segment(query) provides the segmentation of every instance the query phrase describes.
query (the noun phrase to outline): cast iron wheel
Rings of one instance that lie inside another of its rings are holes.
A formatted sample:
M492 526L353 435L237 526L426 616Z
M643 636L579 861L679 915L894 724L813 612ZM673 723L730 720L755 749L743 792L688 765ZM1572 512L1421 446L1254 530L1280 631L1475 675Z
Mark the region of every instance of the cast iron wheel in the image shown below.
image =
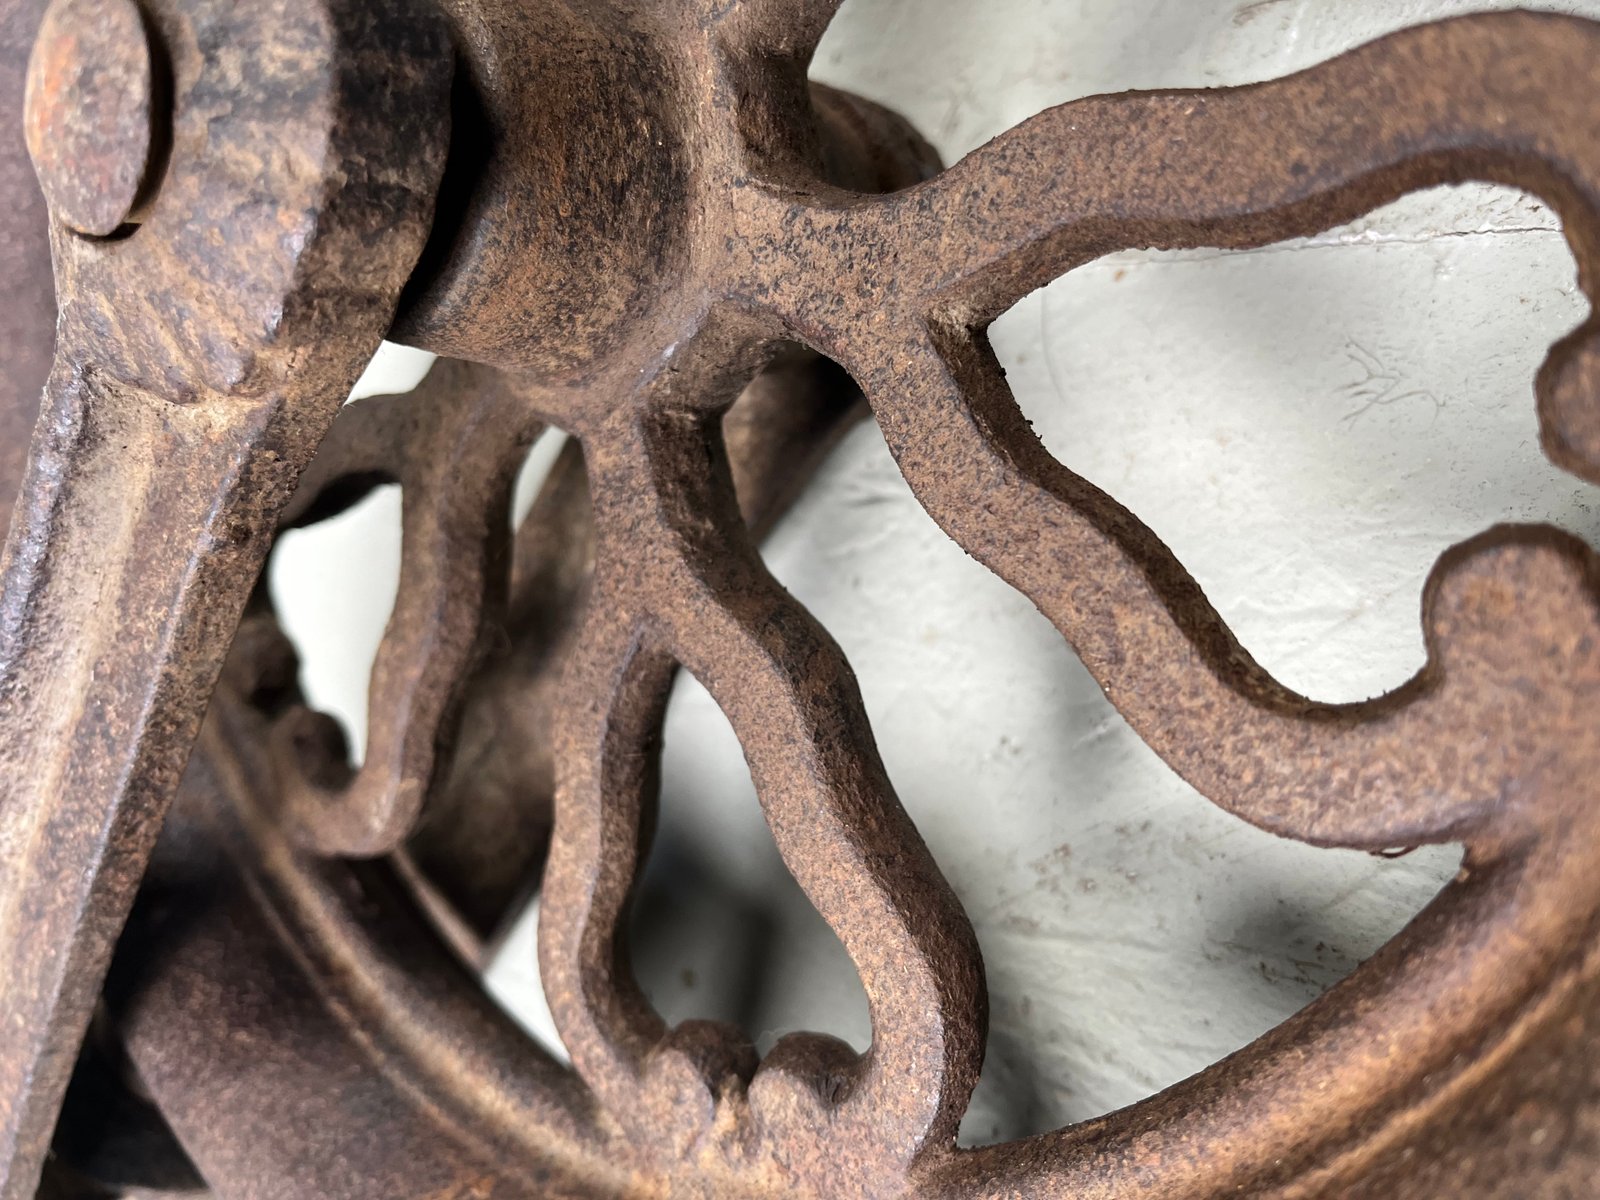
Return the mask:
M1049 457L1017 410L984 334L993 318L1046 281L1119 248L1252 247L1326 229L1418 188L1473 179L1518 184L1558 210L1589 291L1600 268L1600 24L1523 12L1469 17L1403 31L1293 77L1249 88L1092 98L1042 113L946 170L893 114L806 82L806 64L836 5L826 1L276 0L252 12L220 0L55 0L36 59L28 126L51 209L61 319L56 358L6 558L0 656L8 792L0 801L0 1027L22 1031L0 1065L0 1199L33 1196L63 1088L136 887L102 1010L152 1107L217 1195L244 1200L602 1196L1563 1197L1587 1195L1600 1168L1600 890L1595 703L1600 697L1600 559L1553 528L1499 527L1443 556L1424 594L1429 665L1404 687L1367 703L1324 707L1292 693L1251 660L1172 554L1123 507ZM1467 846L1462 873L1396 940L1315 1004L1223 1063L1126 1111L1040 1137L967 1151L954 1138L982 1064L987 994L972 928L890 786L843 653L761 564L756 544L864 398L919 500L947 533L1049 616L1132 726L1186 781L1243 821L1321 847ZM871 1050L803 1033L759 1057L739 1030L704 1021L667 1028L632 980L622 929L649 835L667 690L680 665L702 682L732 720L784 862L851 955L872 1005ZM366 761L350 770L340 737L298 697L294 656L257 581L275 531L328 517L386 480L405 487L402 587L373 675ZM571 1068L545 1055L485 997L477 976L483 944L538 880L543 977ZM1572 474L1600 483L1600 326L1594 318L1553 350L1537 384L1547 453ZM445 356L414 395L339 404L383 335ZM512 478L544 428L573 438L514 538L506 524ZM80 61L90 28L142 31L108 50L150 133L130 170L126 102ZM93 1168L64 1150L46 1186L68 1195ZM39 150L71 135L96 175ZM193 1179L127 1178L116 1185L187 1189Z

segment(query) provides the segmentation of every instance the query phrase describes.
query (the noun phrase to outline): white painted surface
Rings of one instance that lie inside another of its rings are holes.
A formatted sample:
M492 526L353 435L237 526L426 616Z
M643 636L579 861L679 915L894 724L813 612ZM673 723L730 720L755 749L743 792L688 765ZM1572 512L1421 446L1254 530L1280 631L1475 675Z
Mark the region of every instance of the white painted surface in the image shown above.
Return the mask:
M1020 401L1054 453L1128 504L1174 547L1254 654L1288 684L1325 700L1361 698L1397 684L1421 663L1417 610L1421 581L1442 549L1500 520L1550 520L1596 540L1596 492L1548 467L1538 452L1530 380L1548 345L1582 318L1571 259L1548 211L1516 192L1473 187L1414 196L1340 232L1251 253L1130 254L1093 263L1016 307L992 333ZM1216 1061L1300 1007L1378 948L1454 870L1448 848L1391 862L1282 843L1221 815L1175 779L1129 731L1039 614L948 542L915 505L872 428L852 434L766 548L772 570L832 631L855 665L891 776L978 927L994 999L989 1065L966 1134L974 1141L1050 1127L1124 1105ZM1419 19L1503 5L1416 0L849 0L819 56L817 75L903 110L953 159L1045 105L1127 87L1214 86L1274 77ZM702 689L685 681L669 712L661 850L649 882L638 966L665 1014L737 1017L764 1045L789 1028L818 1028L866 1045L866 1011L847 959L777 864L732 733ZM359 722L366 665L393 594L395 507L382 497L281 553L275 591L315 664L308 686L323 705ZM512 1006L535 1009L530 923L523 924L490 977ZM1600 16L1600 0L1535 6Z

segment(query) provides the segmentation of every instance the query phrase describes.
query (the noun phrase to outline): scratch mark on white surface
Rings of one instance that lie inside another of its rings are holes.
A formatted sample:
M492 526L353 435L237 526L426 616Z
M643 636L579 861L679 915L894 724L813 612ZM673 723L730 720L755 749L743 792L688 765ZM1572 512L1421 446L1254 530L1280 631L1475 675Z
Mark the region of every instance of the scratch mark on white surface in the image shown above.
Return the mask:
M1389 233L1379 230L1333 232L1255 247L1237 248L1218 248L1206 247L1184 250L1139 251L1108 256L1092 266L1105 267L1113 265L1124 268L1147 265L1202 262L1216 259L1302 252L1342 247L1427 246L1443 240L1528 235L1564 236L1559 226L1495 226L1466 230L1435 230L1414 234Z
M1255 0L1255 2L1246 4L1235 12L1232 22L1235 27L1243 27L1270 10L1281 7L1290 0Z
M1343 417L1344 423L1352 425L1367 412L1379 407L1388 407L1414 399L1425 400L1433 405L1435 416L1446 406L1431 390L1419 388L1406 389L1404 376L1385 365L1382 360L1354 340L1347 340L1345 349L1349 359L1364 373L1363 377L1339 390L1361 405Z
M1070 406L1071 402L1063 385L1054 350L1054 341L1050 331L1050 314L1047 294L1039 304L1039 340L1041 344L1046 372L1056 399L1061 405Z

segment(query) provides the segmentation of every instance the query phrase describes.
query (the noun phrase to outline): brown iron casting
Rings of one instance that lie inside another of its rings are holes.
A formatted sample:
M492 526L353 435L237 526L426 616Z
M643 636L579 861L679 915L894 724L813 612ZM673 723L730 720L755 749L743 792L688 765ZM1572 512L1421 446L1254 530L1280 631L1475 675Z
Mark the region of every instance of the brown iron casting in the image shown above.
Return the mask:
M1130 512L1047 454L1013 401L984 330L1033 288L1122 248L1250 247L1328 229L1418 188L1477 179L1527 188L1558 211L1592 302L1600 255L1600 23L1528 12L1463 17L1397 33L1295 76L1245 88L1093 97L1041 113L946 170L902 119L806 77L837 0L321 0L11 0L0 26L0 94L25 123L0 135L0 231L14 302L1 310L0 477L16 500L0 595L0 1198L213 1194L233 1200L471 1200L616 1196L1592 1198L1600 1187L1600 560L1590 546L1548 527L1497 527L1444 555L1421 598L1429 662L1411 682L1369 703L1327 706L1290 692L1250 658L1174 556ZM1044 611L1142 738L1213 803L1273 833L1328 848L1464 844L1460 876L1384 950L1307 1009L1222 1063L1132 1108L1054 1133L972 1150L955 1143L982 1061L988 996L973 930L887 778L849 665L825 629L765 571L756 544L843 431L870 411L922 505L954 540ZM871 1049L800 1033L760 1057L739 1029L697 1020L668 1029L632 979L625 926L652 830L667 691L680 667L703 683L733 723L783 861L851 955L871 1003ZM308 709L260 575L276 531L326 519L385 482L403 492L402 584L372 675L366 759L353 769L337 725ZM1553 348L1536 384L1546 452L1574 476L1600 483L1600 317ZM542 977L570 1068L519 1032L480 987L485 948L537 887ZM384 336L442 355L416 393L340 405ZM570 436L527 519L510 528L510 490L531 443L547 428ZM25 471L19 430L38 415Z

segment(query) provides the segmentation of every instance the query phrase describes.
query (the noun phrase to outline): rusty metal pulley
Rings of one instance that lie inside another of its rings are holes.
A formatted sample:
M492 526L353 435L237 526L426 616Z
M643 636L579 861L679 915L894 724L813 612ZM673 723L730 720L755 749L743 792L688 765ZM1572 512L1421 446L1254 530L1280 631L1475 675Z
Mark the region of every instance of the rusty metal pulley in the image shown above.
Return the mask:
M27 117L0 154L0 211L17 303L0 320L11 361L0 410L8 434L37 416L28 464L0 457L17 502L0 572L0 1198L212 1192L232 1200L609 1196L1577 1197L1600 1181L1600 811L1590 797L1600 777L1600 562L1590 546L1548 527L1497 527L1443 556L1423 595L1429 664L1410 684L1361 705L1316 706L1253 662L1173 554L1124 507L1049 456L1017 409L984 331L1025 293L1119 248L1249 247L1330 228L1412 190L1469 179L1521 185L1557 209L1589 292L1600 268L1600 24L1527 12L1465 17L1402 31L1300 74L1250 88L1095 97L1043 112L946 169L903 119L806 77L836 1L811 0L21 0L0 24L4 100ZM1134 728L1178 774L1239 819L1319 847L1467 846L1461 875L1383 951L1315 1004L1231 1058L1139 1105L1081 1126L976 1150L955 1143L981 1065L988 998L973 929L891 786L843 652L763 567L755 545L848 424L871 414L921 503L953 540L1042 609ZM871 1049L795 1034L761 1056L739 1030L703 1020L667 1028L630 975L624 926L651 832L667 689L683 667L729 714L783 861L851 955L871 1003ZM258 579L277 532L326 518L386 481L404 486L402 586L373 670L367 756L359 767L297 690L295 657ZM1559 467L1600 483L1600 327L1594 318L1553 349L1537 381L1544 446ZM533 1045L485 996L475 974L489 936L538 887L542 974L570 1067ZM413 395L342 402L384 336L443 356ZM505 521L517 468L544 429L572 435L525 522Z

